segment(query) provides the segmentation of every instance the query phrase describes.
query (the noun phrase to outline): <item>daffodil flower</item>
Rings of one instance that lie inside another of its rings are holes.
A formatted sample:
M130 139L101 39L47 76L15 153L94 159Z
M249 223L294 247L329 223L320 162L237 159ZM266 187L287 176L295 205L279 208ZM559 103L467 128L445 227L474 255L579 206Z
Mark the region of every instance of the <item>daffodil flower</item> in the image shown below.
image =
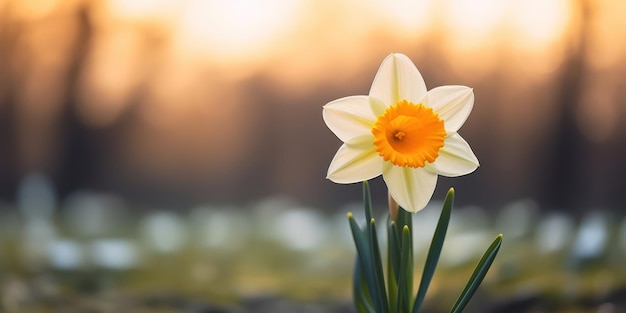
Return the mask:
M417 212L424 208L432 196L439 175L454 177L472 173L480 164L468 144L457 132L464 123L472 110L474 99L473 90L465 86L442 86L427 91L424 81L419 71L408 57L402 54L390 54L382 63L375 77L368 96L352 96L339 99L326 104L323 109L323 117L327 126L343 143L334 157L328 169L327 178L334 182L345 184L364 181L382 175L390 194L402 208L410 212Z

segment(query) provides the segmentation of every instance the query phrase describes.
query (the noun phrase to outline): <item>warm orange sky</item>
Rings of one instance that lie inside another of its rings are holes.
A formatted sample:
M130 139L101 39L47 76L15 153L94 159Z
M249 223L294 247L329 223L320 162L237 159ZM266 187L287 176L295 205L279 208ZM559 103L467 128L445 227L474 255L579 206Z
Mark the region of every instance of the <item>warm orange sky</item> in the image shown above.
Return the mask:
M363 67L363 62L373 57L428 41L444 48L455 68L466 75L485 75L497 65L492 58L504 48L526 56L528 61L521 68L542 71L554 70L558 65L561 40L572 17L569 2L565 0L541 1L452 0L448 1L343 1L330 3L314 1L267 1L262 4L252 0L210 1L139 0L135 1L111 0L102 2L93 12L97 34L91 65L86 74L86 93L103 95L106 106L95 104L84 112L99 117L90 119L97 124L110 122L123 108L124 96L145 77L140 74L147 68L145 32L156 38L158 49L152 57L164 64L157 70L150 70L159 98L168 103L192 82L199 69L205 68L216 74L223 83L235 83L261 72L267 72L279 84L284 84L289 90L306 88L316 81L342 77L343 73L354 72ZM170 116L170 110L184 109L184 105L179 104L172 108L163 108L165 116ZM377 47L375 42L382 42L389 47ZM332 68L341 70L329 75Z
M7 0L0 2L0 81L10 82L0 86L0 110L9 98L16 107L14 112L16 149L21 171L48 168L63 153L60 119L68 98L75 100L75 111L88 130L117 133L104 150L111 166L135 170L157 182L172 179L177 183L192 184L204 178L234 181L246 175L255 152L272 151L286 159L276 161L281 170L273 172L274 190L288 191L298 185L290 173L302 170L304 176L323 180L323 168L333 154L332 137L321 121L321 106L337 97L366 93L380 61L392 51L408 54L422 72L429 88L440 85L459 84L475 87L477 104L463 136L481 139L487 147L500 146L499 155L519 165L513 167L498 163L494 168L521 175L533 167L531 150L517 147L544 141L558 106L555 96L567 57L579 45L580 12L577 1L424 0L318 1L309 0L273 1L231 0L99 0ZM582 98L577 107L577 123L587 140L604 144L618 137L618 126L626 113L617 98L624 76L617 64L624 64L626 27L622 14L626 6L619 1L592 1L592 18L587 30L586 67ZM303 168L302 160L311 157L294 139L319 140L322 155ZM74 84L72 90L67 90L68 76ZM70 74L77 65L75 77Z

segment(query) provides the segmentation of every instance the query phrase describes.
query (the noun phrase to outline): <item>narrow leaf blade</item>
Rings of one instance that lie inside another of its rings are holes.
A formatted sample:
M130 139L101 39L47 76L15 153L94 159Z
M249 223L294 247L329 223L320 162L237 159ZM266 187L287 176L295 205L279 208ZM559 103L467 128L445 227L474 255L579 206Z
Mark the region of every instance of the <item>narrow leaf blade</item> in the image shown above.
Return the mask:
M365 279L372 303L376 312L383 312L383 307L387 307L386 301L384 302L381 300L383 299L379 292L378 283L375 271L376 264L372 256L372 251L368 231L361 229L351 213L348 213L348 217L360 264L363 268Z
M407 238L403 238L400 232L405 228L403 227L407 227L411 234L413 231L412 224L413 214L403 209L400 209L397 215L398 218L397 223L397 234L399 238L402 238L400 242L403 247L406 242L406 244L408 251L407 255L409 256L409 262L405 272L400 275L405 275L406 279L406 282L404 290L406 299L412 299L413 295L413 273L414 269L413 264L413 236L408 236ZM403 312L409 312L408 310Z
M412 272L407 269L412 266L412 250L410 244L411 233L409 227L405 225L403 228L402 237L401 259L400 264L400 273L398 277L398 290L399 290L397 303L397 307L400 312L409 312L410 306L409 300L411 295L407 292L408 284L412 282ZM406 274L411 273L411 278Z
M425 298L428 289L436 268L441 252L449 224L454 198L454 189L450 188L446 196L441 213L428 253L418 291L414 303L412 312L415 313L419 312Z
M390 217L387 224L388 241L387 256L387 284L388 298L390 310L391 313L396 313L398 312L397 308L398 288L397 278L399 274L400 266L400 243L397 234L397 224Z
M368 290L367 285L363 279L365 276L365 274L359 260L358 255L355 259L354 275L353 282L353 293L355 305L358 313L375 313L376 311L373 307L371 297Z
M373 213L370 188L368 181L363 181L363 196L364 208L366 220L369 223L373 217Z
M369 232L370 250L370 256L373 262L372 271L375 277L376 286L370 286L373 288L377 288L377 292L379 299L382 304L382 310L377 312L385 313L389 312L389 309L386 291L384 275L380 251L378 243L375 220L371 218Z
M502 240L502 236L501 234L496 237L483 256L478 264L464 289L450 312L455 313L462 312L466 305L467 305L484 278L492 264L500 248Z

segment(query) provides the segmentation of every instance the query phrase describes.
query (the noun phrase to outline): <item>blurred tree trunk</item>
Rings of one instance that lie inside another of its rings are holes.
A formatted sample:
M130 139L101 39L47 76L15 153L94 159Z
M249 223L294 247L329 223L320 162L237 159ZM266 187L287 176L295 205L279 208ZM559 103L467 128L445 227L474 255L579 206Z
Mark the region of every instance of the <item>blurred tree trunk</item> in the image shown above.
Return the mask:
M15 83L11 74L12 58L15 53L14 50L19 31L9 18L0 18L0 198L6 199L13 198L18 180L18 176L16 168L16 135L15 137L16 122L14 118L16 109L15 96ZM8 6L0 6L0 16L4 17L8 16Z
M564 63L560 88L557 92L558 106L557 116L554 125L554 137L547 151L551 156L546 167L547 169L540 202L552 209L563 210L573 213L580 213L584 207L591 205L586 194L587 178L585 174L585 166L587 166L589 144L582 134L577 124L577 108L581 105L581 101L586 72L585 63L586 52L589 39L589 26L592 19L592 8L589 0L573 2L580 20L572 29L569 55Z
M76 8L76 26L77 32L74 53L70 58L65 90L66 100L60 119L62 144L61 154L58 158L59 162L54 170L54 181L57 185L59 194L63 198L75 190L89 187L92 182L96 165L96 157L94 148L97 143L93 133L95 131L85 125L78 114L78 91L80 83L81 72L84 68L89 51L93 31L90 19L88 3L84 2Z

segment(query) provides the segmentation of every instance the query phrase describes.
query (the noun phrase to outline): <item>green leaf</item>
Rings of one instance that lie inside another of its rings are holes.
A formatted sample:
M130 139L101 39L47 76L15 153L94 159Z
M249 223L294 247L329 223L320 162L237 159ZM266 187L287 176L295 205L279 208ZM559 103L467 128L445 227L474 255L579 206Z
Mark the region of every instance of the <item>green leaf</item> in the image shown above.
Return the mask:
M499 234L486 251L478 264L464 289L450 312L453 313L462 312L466 305L467 305L484 278L493 262L501 245L502 239L502 234Z
M401 247L404 247L405 243L408 250L407 254L406 254L409 258L407 266L405 271L403 271L398 275L402 275L406 277L406 282L404 286L403 291L407 300L413 298L413 273L414 269L413 264L413 236L403 237L403 233L399 233L405 228L403 227L408 227L408 229L412 234L412 224L413 214L401 208L400 209L397 215L397 231L396 231ZM405 310L404 312L409 312L409 310Z
M363 181L363 196L364 208L366 220L368 223L373 217L373 213L371 197L370 189L368 181Z
M390 312L397 313L397 306L398 291L397 278L399 274L400 266L400 243L397 234L397 224L389 216L387 227L388 235L387 264L387 287Z
M441 213L428 253L418 291L414 303L412 312L415 313L419 312L425 298L428 289L436 268L439 259L449 223L452 208L454 200L454 189L450 188L446 196Z
M385 300L379 291L376 270L376 264L374 260L373 253L369 238L369 231L361 229L351 213L347 213L357 252L357 255L365 277L365 282L371 298L371 301L376 312L386 312L387 305L386 298ZM384 307L386 311L382 311Z
M400 207L397 214L397 218L396 222L398 225L398 230L401 231L405 225L409 227L410 230L412 230L412 222L413 214L405 210Z
M371 257L373 260L374 266L373 271L375 275L376 286L372 288L378 288L378 294L380 295L381 301L384 305L381 311L376 311L378 312L385 313L389 312L389 309L386 291L385 288L385 282L383 269L380 251L378 243L375 221L375 219L370 219L370 233Z
M400 312L409 312L410 306L409 300L410 298L410 294L407 294L407 286L412 280L412 271L408 271L408 267L412 267L412 250L410 245L411 241L411 233L409 228L406 224L403 228L402 237L401 259L398 280L398 290L399 290L397 302L397 307ZM411 278L406 274L411 273Z
M372 302L367 285L363 279L365 275L360 263L358 255L355 259L354 275L353 284L353 293L355 305L358 313L377 313L372 306Z
M368 182L364 180L363 185L365 215L369 222L363 231L358 225L350 213L348 217L357 249L357 253L365 274L365 279L372 302L376 312L387 313L389 309L385 287L385 282L375 225L375 221L372 217L372 207L371 196Z

